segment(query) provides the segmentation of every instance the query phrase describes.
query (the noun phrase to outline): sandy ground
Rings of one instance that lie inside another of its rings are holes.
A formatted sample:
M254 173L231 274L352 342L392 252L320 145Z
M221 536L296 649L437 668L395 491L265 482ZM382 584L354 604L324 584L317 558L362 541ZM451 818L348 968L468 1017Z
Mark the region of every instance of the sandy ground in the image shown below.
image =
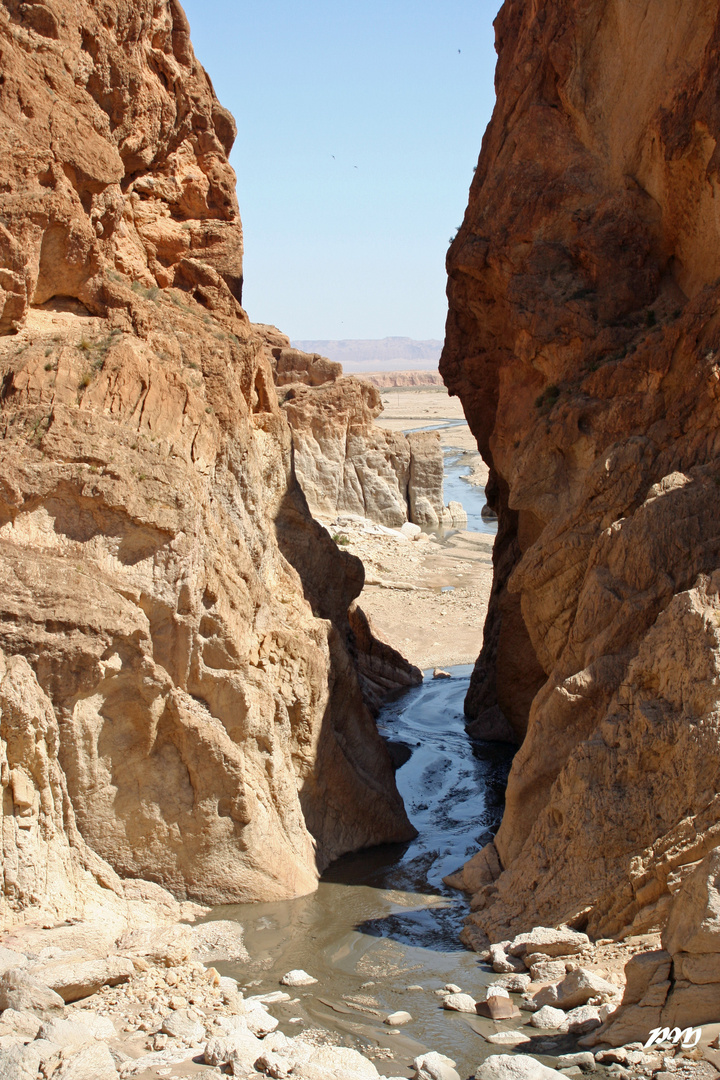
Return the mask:
M442 537L424 535L412 541L397 533L391 536L369 534L343 517L328 526L344 548L364 560L367 581L359 600L378 636L390 643L421 669L474 662L481 648L483 627L492 581L492 534L450 531ZM405 431L443 422L465 420L459 399L449 397L445 388L393 388L383 393L384 411L375 423L388 429ZM442 446L464 451L465 463L474 468L471 482L484 485L488 474L468 425L439 428Z

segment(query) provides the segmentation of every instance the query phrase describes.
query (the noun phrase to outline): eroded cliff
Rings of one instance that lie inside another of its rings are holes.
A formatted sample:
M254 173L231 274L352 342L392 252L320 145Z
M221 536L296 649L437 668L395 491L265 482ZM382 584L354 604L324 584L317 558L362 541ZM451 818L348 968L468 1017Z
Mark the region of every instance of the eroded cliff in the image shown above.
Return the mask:
M7 767L3 766L5 858L22 864L22 893L6 878L2 901L11 909L43 903L62 914L75 822L86 850L105 858L122 876L150 878L182 896L217 902L293 895L314 889L319 869L346 850L412 836L386 752L360 690L357 657L374 643L351 628L348 609L363 586L362 563L342 553L310 515L292 470L290 430L278 404L261 328L254 329L241 307L242 234L228 154L236 130L190 47L187 20L175 0L7 2L0 7L0 266L0 448L0 644L8 670L35 688L48 753L10 746L16 724L4 697L0 700ZM52 887L37 888L27 863L39 849ZM395 656L390 649L369 698L387 690ZM48 842L72 820L70 841Z
M473 180L466 217L448 255L450 313L441 371L452 393L459 395L490 471L489 498L499 514L494 585L484 640L466 707L478 735L503 711L521 744L510 776L503 824L476 880L468 943L511 936L509 930L566 920L601 937L662 925L671 896L699 859L720 842L720 630L718 509L720 505L720 460L719 183L720 21L716 5L699 0L532 3L507 0L496 21L498 100Z

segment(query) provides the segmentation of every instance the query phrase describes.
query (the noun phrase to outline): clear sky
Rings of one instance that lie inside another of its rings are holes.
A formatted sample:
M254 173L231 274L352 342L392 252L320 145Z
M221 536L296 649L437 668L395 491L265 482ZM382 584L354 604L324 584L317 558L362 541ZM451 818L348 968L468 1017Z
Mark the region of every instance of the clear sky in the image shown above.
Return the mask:
M442 339L446 314L444 261L449 240L462 220L472 174L493 104L494 38L492 23L501 0L253 0L184 0L196 54L209 73L219 99L235 115L239 134L230 158L238 177L238 194L245 235L244 305L253 321L273 323L294 339L406 337Z

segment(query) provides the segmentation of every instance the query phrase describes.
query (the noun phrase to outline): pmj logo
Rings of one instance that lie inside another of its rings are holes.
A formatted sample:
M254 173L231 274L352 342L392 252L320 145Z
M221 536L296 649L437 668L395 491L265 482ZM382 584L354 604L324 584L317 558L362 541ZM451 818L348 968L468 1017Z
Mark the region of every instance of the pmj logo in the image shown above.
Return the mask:
M671 1029L666 1027L662 1028L659 1027L651 1030L649 1037L643 1048L647 1049L655 1044L670 1043L674 1045L680 1044L683 1048L693 1048L697 1045L701 1037L702 1028L693 1028L689 1027L683 1030L677 1027Z

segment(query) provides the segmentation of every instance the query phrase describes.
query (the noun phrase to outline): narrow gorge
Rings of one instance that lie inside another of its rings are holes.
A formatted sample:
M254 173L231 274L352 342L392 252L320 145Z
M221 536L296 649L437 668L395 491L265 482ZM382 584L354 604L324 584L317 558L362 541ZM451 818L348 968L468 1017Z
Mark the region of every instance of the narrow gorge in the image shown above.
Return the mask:
M497 103L481 149L464 220L447 253L449 321L439 370L489 470L485 493L498 525L481 534L458 499L442 495L448 461L469 452L447 414L424 423L382 409L385 392L416 393L415 371L358 379L324 356L294 348L281 329L251 321L243 307L243 235L229 154L238 132L190 45L190 25L177 0L3 0L0 4L0 777L3 795L0 914L0 1080L84 1080L228 1075L324 1080L551 1080L590 1072L715 1080L720 1072L720 224L720 8L708 0L505 0L496 20ZM648 1047L651 1030L701 1027L700 1044Z

